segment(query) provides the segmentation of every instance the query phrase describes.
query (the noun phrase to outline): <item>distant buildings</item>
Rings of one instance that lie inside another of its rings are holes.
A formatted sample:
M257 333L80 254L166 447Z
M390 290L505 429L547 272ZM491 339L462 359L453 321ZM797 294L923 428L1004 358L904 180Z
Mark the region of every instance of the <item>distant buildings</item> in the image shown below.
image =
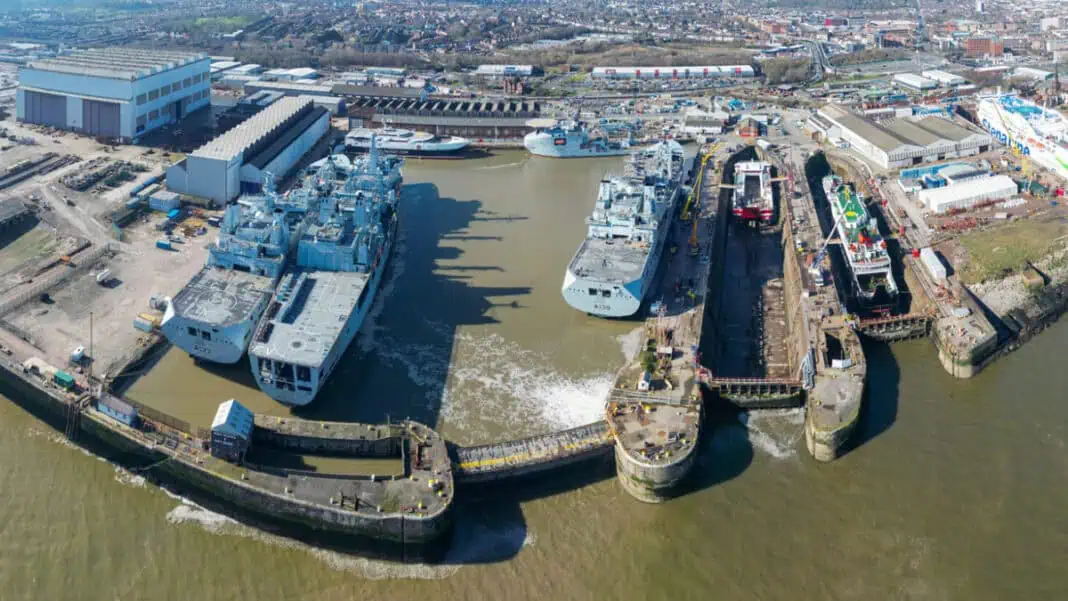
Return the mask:
M749 65L740 65L736 66L702 66L680 67L595 67L590 75L596 79L679 79L702 78L735 77L751 77L756 76L753 67Z
M969 37L964 42L966 56L973 58L984 57L992 57L994 58L1003 56L1004 50L1004 46L1001 41L993 37Z
M478 66L474 73L476 75L486 77L522 77L534 75L535 67L531 65L507 65L487 64Z
M210 60L206 55L121 48L104 48L30 62L20 70L17 97L17 118L23 122L73 130L96 136L133 140L161 126L180 121L188 114L210 104Z
M905 73L903 74L897 74L893 76L894 83L914 91L924 91L936 89L939 83L929 78L919 76L914 74Z

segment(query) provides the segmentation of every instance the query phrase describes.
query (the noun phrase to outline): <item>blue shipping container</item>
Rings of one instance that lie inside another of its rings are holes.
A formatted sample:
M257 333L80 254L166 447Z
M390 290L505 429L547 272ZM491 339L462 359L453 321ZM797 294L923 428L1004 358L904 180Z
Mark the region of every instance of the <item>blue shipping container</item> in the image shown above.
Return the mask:
M172 246L170 240L156 240L156 248L164 250L171 250Z

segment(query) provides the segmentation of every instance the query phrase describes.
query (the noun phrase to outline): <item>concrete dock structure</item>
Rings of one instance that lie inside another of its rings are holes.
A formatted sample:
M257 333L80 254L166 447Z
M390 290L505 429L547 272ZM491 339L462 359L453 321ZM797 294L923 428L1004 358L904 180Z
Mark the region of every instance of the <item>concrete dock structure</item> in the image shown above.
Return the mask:
M714 239L720 219L713 150L694 159L696 168L691 192L674 223L655 291L647 297L653 302L648 319L643 324L641 352L619 371L607 402L606 415L615 439L617 475L623 488L640 501L657 502L668 497L693 466L701 423L702 403L700 383L704 369L701 365L699 351L705 316Z

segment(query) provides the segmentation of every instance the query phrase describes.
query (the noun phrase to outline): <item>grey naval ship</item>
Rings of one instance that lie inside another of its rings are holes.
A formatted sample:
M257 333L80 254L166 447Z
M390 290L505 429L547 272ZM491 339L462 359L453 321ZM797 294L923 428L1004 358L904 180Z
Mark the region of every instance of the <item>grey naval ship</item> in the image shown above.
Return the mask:
M277 195L269 174L265 179L264 194L254 196L243 196L226 207L218 238L211 243L207 263L174 298L168 300L160 330L171 343L198 359L211 362L230 364L238 362L244 354L256 323L262 315L273 290L283 272L295 238L299 236L307 207Z
M533 155L557 158L606 157L626 155L629 151L629 143L612 141L599 137L591 137L588 129L583 123L576 121L535 120L531 123L537 130L524 136L524 148Z
M683 147L676 141L663 141L651 147L632 152L623 177L610 177L600 182L598 195L592 215L586 219L588 233L568 266L562 288L563 297L571 306L589 314L606 317L625 317L637 313L655 275L665 243L675 216L675 205L681 189L685 161Z
M354 159L347 174L334 180L332 190L320 197L309 218L310 224L298 242L295 263L282 278L264 316L256 328L249 350L251 370L259 387L276 401L289 406L301 406L312 402L359 330L374 300L394 244L397 228L396 208L402 179L400 158L380 155L373 141L369 154Z

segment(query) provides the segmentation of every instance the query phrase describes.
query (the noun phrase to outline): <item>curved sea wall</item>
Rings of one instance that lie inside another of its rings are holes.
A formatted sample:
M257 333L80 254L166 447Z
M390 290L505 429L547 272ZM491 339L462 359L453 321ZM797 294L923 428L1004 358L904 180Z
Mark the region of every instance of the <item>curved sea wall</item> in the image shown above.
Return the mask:
M696 460L696 444L689 444L668 461L653 461L639 457L633 452L628 452L619 441L614 445L618 480L624 490L638 500L649 503L659 503L671 498L684 478L688 475Z
M394 543L421 545L437 540L450 531L453 494L450 466L443 442L433 431L419 424L394 425L382 448L415 445L411 465L406 467L407 478L397 481L378 481L363 477L334 476L288 470L263 471L225 462L205 454L199 442L187 435L171 432L161 439L165 428L134 429L92 408L88 395L71 396L7 361L0 361L0 389L12 400L59 429L88 434L93 440L127 455L122 462L146 463L149 467L137 468L177 489L236 507L269 521L287 523L316 530ZM396 496L431 499L411 507L394 507L387 503L370 504L357 501L378 490L371 498L389 498ZM274 431L275 442L289 438L291 445L301 446L300 436ZM290 426L314 429L321 423L290 419ZM345 427L375 428L364 424L336 424L338 433ZM392 494L391 487L407 487L399 494ZM70 411L71 404L79 404L80 412Z

